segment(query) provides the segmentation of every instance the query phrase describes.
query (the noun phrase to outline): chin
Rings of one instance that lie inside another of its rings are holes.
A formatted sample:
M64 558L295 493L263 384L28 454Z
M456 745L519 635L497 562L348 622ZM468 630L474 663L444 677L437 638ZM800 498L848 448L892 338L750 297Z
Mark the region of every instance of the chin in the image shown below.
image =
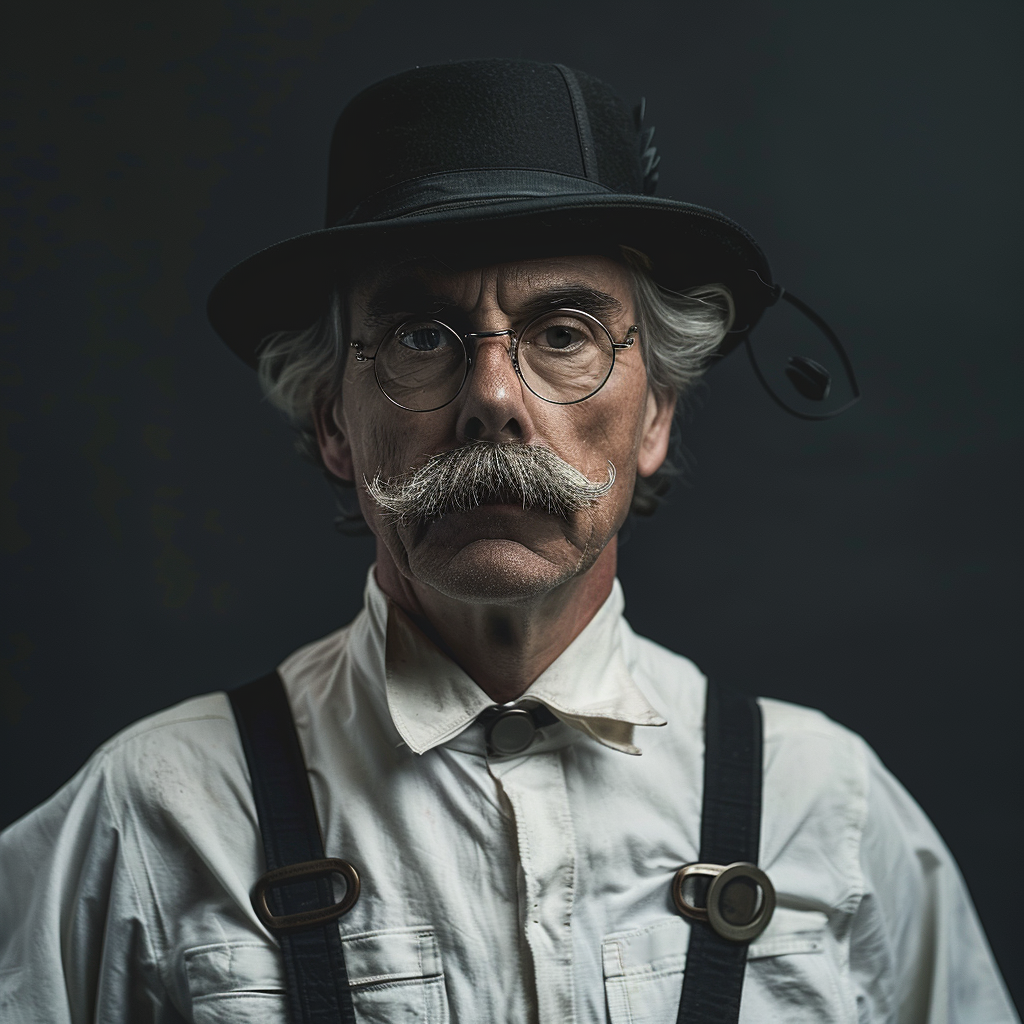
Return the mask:
M532 601L544 596L590 567L599 552L592 557L564 543L554 558L552 552L538 552L516 541L489 539L469 543L454 553L431 550L415 552L409 559L408 570L411 577L452 599L487 604L513 604Z

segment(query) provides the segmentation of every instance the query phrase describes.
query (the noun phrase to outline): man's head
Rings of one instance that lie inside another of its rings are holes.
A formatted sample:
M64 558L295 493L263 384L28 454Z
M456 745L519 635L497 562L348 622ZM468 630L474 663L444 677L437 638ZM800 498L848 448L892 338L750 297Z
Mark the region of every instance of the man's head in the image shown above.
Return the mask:
M380 552L408 577L422 578L441 591L499 599L535 594L583 572L603 555L629 511L651 512L661 491L675 399L691 385L710 358L738 341L777 295L763 254L744 229L709 209L653 196L659 165L641 104L630 117L607 84L564 66L513 60L487 60L413 69L365 89L341 114L332 144L326 228L265 249L227 274L210 295L210 318L230 346L259 370L267 392L302 431L305 448L335 479L355 486L362 515L380 541Z
M713 285L688 296L666 293L651 282L636 253L628 261L596 256L556 257L457 271L430 260L386 266L361 277L317 326L269 339L261 354L261 375L267 392L303 432L305 451L335 477L356 486L362 514L400 571L447 593L487 599L526 598L590 568L632 509L650 512L661 484L650 482L664 465L677 395L691 386L730 324L731 306L728 290ZM455 375L451 398L442 406L398 395L379 370L383 350L406 342L403 368L418 345L412 378L428 386L437 360L438 335L408 330L397 340L396 328L429 323L452 328L447 342L464 361L446 371ZM575 389L587 341L609 352L607 367L586 386L587 396ZM577 370L569 382L557 375L566 362ZM394 496L404 487L402 515L395 515Z
M525 386L513 367L506 334L472 341L473 367L457 398L441 409L426 413L403 411L382 395L369 364L349 359L340 398L321 410L317 423L322 457L333 474L357 483L363 514L401 572L453 597L491 599L536 597L588 569L620 526L628 510L635 475L648 476L660 466L667 449L674 395L649 388L640 350L621 349L609 380L596 394L576 404L560 405L541 399ZM576 257L507 264L467 271L406 279L408 288L419 278L431 294L426 308L424 292L403 300L391 283L357 290L352 301L352 337L376 346L390 325L440 306L438 314L471 334L520 328L542 309L586 306L601 314L613 338L624 338L635 319L626 269L600 257ZM478 443L538 446L548 450L591 480L606 480L609 462L616 471L614 486L583 508L559 513L535 506L523 508L523 494L494 495L493 502L467 511L453 511L433 521L395 522L365 490L365 481L405 473L438 453ZM376 312L382 290L389 295L390 323Z

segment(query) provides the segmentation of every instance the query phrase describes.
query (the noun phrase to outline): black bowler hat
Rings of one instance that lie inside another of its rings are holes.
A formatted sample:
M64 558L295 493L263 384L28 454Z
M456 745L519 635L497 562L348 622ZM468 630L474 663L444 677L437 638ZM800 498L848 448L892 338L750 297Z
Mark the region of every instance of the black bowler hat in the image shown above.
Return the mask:
M324 312L331 287L344 282L379 257L435 256L467 266L547 255L618 254L622 244L639 250L651 260L654 280L674 290L711 282L725 283L734 294L737 328L752 327L777 296L765 255L746 230L721 214L695 204L653 196L658 161L640 108L631 116L605 82L563 66L522 60L492 59L415 68L371 85L349 102L337 122L330 151L326 227L265 248L230 270L214 287L207 306L211 323L228 345L251 366L261 339L273 331L308 327Z

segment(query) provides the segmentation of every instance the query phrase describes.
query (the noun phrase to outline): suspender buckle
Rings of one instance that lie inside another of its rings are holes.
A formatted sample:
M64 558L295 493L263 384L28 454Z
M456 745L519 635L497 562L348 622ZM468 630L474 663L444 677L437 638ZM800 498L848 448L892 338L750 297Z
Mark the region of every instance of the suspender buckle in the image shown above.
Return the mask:
M360 888L360 880L356 869L347 861L335 858L327 858L288 865L267 872L258 879L251 894L251 903L258 918L269 931L276 933L285 933L299 931L315 927L337 919L349 911L358 899ZM287 915L274 915L267 902L267 889L295 882L323 877L335 873L345 878L346 890L344 897L334 905Z
M753 863L737 862L727 865L693 863L682 866L674 877L671 889L673 901L680 914L692 920L707 922L720 937L735 942L750 942L765 930L774 912L776 901L775 890L768 876ZM706 889L705 906L700 906L693 900L700 897L702 889Z

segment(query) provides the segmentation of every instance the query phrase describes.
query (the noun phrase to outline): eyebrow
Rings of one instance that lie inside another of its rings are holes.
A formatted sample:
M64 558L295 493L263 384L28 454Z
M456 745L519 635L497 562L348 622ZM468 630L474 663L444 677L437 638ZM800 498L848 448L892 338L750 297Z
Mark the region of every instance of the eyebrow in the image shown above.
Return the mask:
M531 293L518 311L519 316L525 318L533 316L553 308L573 308L586 312L599 319L611 317L622 313L623 305L621 301L609 294L582 283L568 282L548 289L541 290Z
M452 296L434 289L419 276L402 278L388 282L368 298L365 305L366 321L375 326L384 326L405 314L422 314L443 315L446 311L460 309ZM610 294L580 282L566 282L556 286L531 292L514 311L514 320L529 319L547 310L561 308L575 308L601 319L621 314L623 310L622 302Z

